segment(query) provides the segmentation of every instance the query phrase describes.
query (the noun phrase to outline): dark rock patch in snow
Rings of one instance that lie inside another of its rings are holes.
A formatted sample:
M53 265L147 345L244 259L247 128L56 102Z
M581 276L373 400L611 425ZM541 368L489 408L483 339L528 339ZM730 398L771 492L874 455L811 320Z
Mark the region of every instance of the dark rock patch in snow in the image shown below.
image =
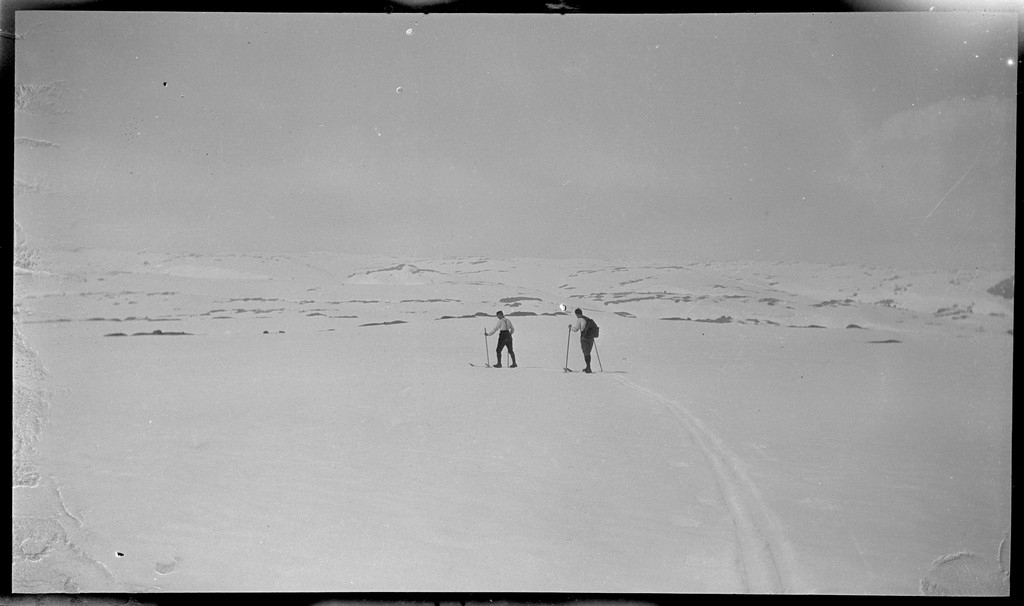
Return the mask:
M466 319L480 317L491 317L491 314L484 312L479 312L470 315L450 316L446 315L439 318L437 320L460 319Z
M620 299L604 302L605 305L619 304L636 302L648 300L665 300L677 303L684 302L689 302L694 299L687 295L675 295L668 293L642 293L647 296L641 296L625 299ZM619 297L631 294L641 294L639 293L617 293L613 296ZM596 299L601 300L599 295Z
M418 273L422 271L437 273L441 273L434 270L425 270L410 264L399 264L391 267L374 270L369 270L365 272L367 274L392 271L407 271L413 273Z
M1011 300L1013 299L1014 289L1014 276L1011 276L988 289L987 292L996 296Z
M826 307L847 306L851 306L856 302L852 299L848 298L843 300L831 300L823 301L820 303L814 304L810 307Z
M523 301L542 301L542 299L534 297L507 297L499 300L499 302L507 304L517 304Z
M281 312L285 311L285 308L279 308L257 309L246 309L239 308L232 310L237 314L249 313L258 314Z
M956 320L959 319L967 319L973 312L973 304L965 306L955 305L948 308L940 308L934 313L934 317L944 317Z
M619 286L625 286L631 284L637 283L648 279L652 279L650 277L647 277L643 278L639 278L631 280L629 280L619 283Z

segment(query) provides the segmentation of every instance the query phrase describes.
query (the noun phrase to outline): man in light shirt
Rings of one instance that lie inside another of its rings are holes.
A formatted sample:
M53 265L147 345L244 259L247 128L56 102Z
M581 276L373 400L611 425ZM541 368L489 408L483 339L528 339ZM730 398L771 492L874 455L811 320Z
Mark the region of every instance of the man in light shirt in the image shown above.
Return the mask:
M501 357L502 349L507 347L509 357L511 362L508 368L515 368L517 367L515 354L513 350L513 342L512 335L514 332L514 328L510 320L506 319L502 311L498 311L496 315L498 319L495 327L489 332L485 331L486 336L494 335L495 331L499 333L497 348L496 352L497 356L497 362L494 367L501 368Z

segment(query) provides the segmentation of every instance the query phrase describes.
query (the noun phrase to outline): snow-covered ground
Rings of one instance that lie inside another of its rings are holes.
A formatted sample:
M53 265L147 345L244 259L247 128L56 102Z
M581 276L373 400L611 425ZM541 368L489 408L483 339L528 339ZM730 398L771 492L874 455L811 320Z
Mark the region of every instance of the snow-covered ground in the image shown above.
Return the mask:
M15 272L13 591L469 591L764 592L883 594L954 593L1003 594L1008 591L1011 467L1013 300L1011 275L985 272L905 272L884 268L760 262L676 263L529 260L372 258L331 254L211 256L56 248L39 251L30 270ZM558 304L582 308L602 326L592 375L563 372L567 351L570 369L581 370L583 357ZM487 369L497 338L483 338L499 308L514 322L518 369Z

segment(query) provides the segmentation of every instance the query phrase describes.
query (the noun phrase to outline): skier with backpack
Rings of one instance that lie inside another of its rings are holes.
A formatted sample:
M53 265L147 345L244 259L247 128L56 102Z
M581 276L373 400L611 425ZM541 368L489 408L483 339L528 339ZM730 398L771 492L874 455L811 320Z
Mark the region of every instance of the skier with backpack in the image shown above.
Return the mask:
M592 373L591 366L591 352L594 346L594 339L599 336L599 328L593 320L583 315L582 309L577 308L575 311L576 319L575 323L569 325L570 332L580 332L580 343L586 365L583 373Z

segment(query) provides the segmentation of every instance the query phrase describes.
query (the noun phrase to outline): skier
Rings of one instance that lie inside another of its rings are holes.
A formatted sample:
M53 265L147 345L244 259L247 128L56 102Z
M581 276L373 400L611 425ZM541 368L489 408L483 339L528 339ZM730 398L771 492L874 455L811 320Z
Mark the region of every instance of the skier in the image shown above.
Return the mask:
M587 333L583 332L589 319L583 315L582 310L578 308L575 309L576 321L568 326L572 332L581 332L580 338L580 342L586 366L582 372L587 373L592 373L591 366L591 352L594 346L594 339L584 336Z
M501 368L501 353L503 348L507 347L508 352L511 363L508 368L515 368L517 367L515 354L513 350L513 342L512 335L514 332L514 328L510 320L506 319L502 311L498 311L496 315L498 319L495 327L489 332L485 331L485 336L490 336L499 331L499 336L496 350L497 362L494 367Z

